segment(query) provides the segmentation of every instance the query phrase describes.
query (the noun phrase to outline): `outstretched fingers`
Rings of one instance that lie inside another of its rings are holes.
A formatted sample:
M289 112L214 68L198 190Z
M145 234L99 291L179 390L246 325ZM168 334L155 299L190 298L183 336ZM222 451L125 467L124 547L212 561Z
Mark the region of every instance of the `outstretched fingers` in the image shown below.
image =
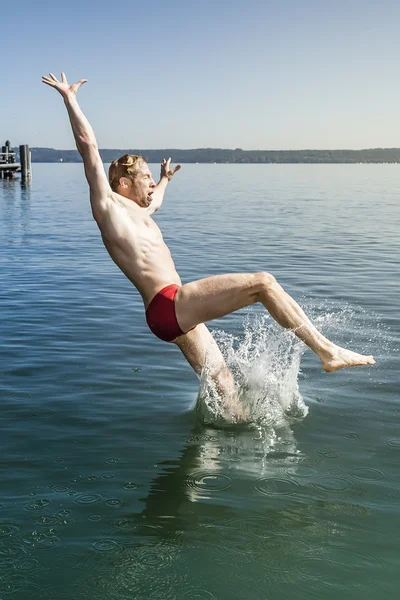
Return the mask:
M55 85L55 81L51 77L43 76L42 77L42 82L50 86L54 87Z
M69 86L66 76L63 71L61 74L61 80L58 80L53 73L49 73L49 76L42 76L42 82L58 90L63 96L67 94L75 94L82 85L87 82L87 79L82 79L75 83Z
M165 176L170 180L177 171L181 168L180 164L175 166L174 169L170 169L170 166L171 158L167 158L169 159L162 159L161 168L161 176Z
M172 176L179 170L180 170L182 165L180 164L179 164L174 167L174 168L171 172L171 176Z

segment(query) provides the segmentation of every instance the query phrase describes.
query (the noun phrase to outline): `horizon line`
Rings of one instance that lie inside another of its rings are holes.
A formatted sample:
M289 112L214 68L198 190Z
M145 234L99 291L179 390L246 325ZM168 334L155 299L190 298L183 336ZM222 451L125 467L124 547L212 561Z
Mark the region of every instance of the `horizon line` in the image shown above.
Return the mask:
M358 152L376 150L400 150L400 147L385 147L381 146L355 149L353 148L321 148L323 149L313 148L291 149L290 148L277 150L278 149L243 149L239 147L234 148L212 147L203 146L205 147L181 148L177 147L161 148L140 148L141 151L183 151L187 152L203 150L241 152L322 152L339 152L343 151L350 152ZM68 149L56 148L48 146L30 146L30 150L37 149L43 149L61 151L65 152L76 151L78 152L77 148ZM104 150L111 151L130 150L134 149L139 150L139 148L124 148L98 147L99 151Z

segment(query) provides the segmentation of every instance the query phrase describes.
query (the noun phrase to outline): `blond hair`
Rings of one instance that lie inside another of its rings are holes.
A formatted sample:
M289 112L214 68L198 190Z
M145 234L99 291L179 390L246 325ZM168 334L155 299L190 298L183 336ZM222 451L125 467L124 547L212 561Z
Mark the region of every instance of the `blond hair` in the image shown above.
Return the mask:
M126 154L117 159L112 162L109 168L109 180L110 186L113 191L117 191L120 184L120 177L126 177L131 180L135 179L142 165L146 164L146 160L141 156L137 155Z

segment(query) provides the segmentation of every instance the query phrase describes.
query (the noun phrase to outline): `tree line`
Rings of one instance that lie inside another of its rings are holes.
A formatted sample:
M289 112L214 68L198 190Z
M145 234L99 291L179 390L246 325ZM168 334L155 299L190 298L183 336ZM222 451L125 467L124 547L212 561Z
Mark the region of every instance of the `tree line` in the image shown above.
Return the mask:
M108 163L126 153L143 155L149 163L159 163L163 158L171 156L175 163L232 163L236 164L245 163L262 164L285 163L293 164L298 163L396 163L400 162L400 148L381 148L357 150L253 150L208 148L190 149L101 149L100 154L104 163ZM81 158L77 150L59 150L51 148L32 147L32 162L52 163L57 162L73 163L81 162Z

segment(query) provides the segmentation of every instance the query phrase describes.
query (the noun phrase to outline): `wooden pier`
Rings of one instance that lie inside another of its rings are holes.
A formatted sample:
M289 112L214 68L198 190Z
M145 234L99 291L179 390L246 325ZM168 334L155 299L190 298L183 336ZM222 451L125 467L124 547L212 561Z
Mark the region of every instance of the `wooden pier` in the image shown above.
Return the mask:
M7 140L0 153L0 178L13 179L16 173L21 172L22 180L27 180L31 178L31 154L28 145L23 145L19 146L20 162L16 162L16 154L13 150L10 141Z

